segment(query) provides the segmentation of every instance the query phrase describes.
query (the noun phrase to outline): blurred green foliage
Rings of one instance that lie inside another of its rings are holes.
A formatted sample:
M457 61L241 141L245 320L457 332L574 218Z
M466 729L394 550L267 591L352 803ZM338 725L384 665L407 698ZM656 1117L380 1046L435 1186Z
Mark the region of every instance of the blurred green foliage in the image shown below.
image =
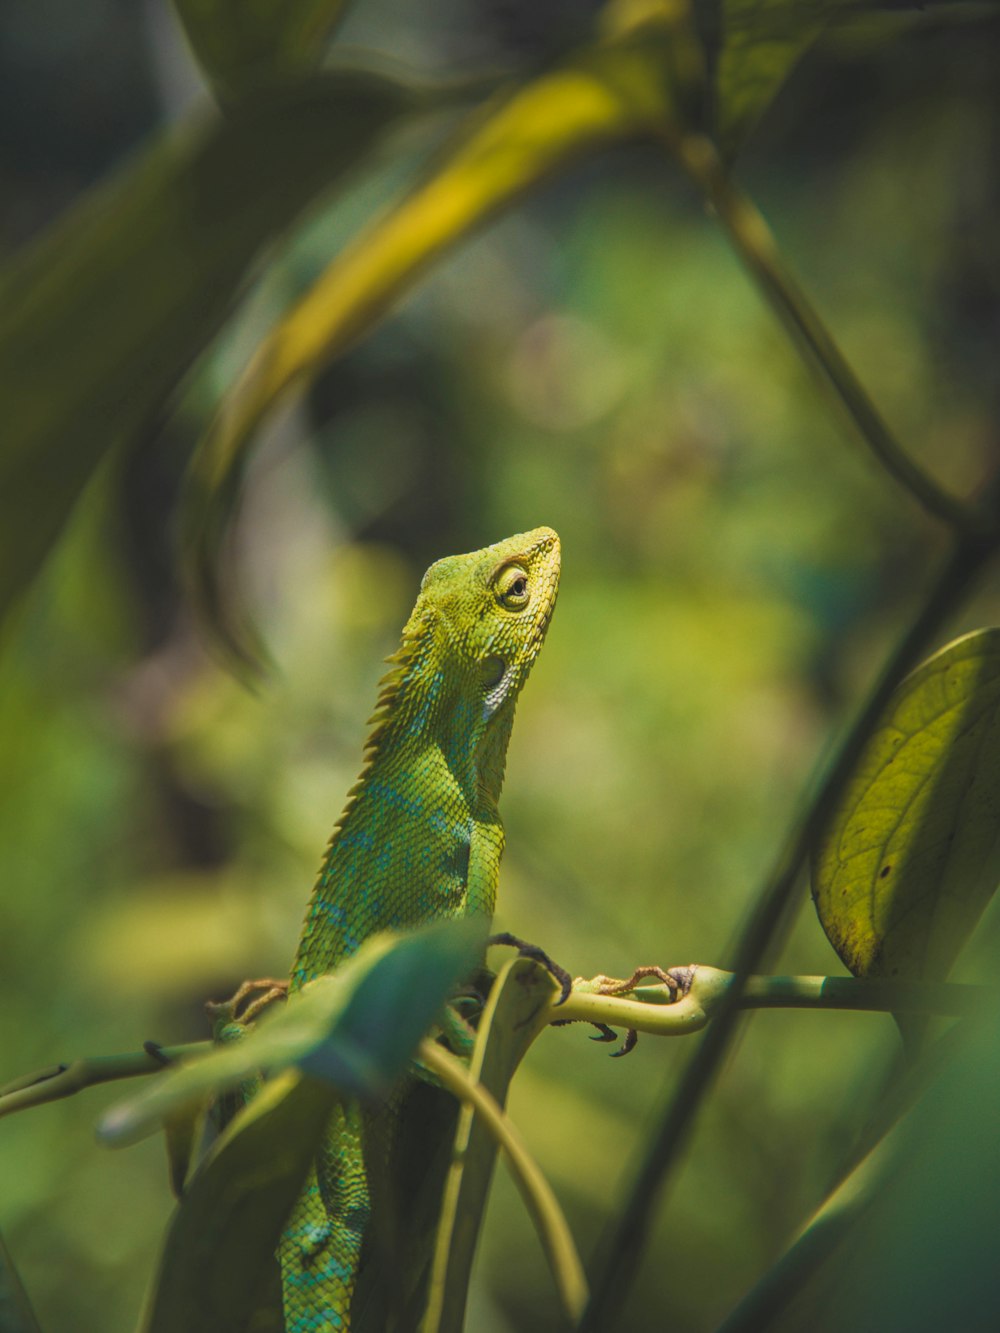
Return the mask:
M392 320L318 379L304 404L272 425L248 477L235 561L279 673L251 695L206 654L173 574L173 512L182 466L248 347L322 268L385 190L417 174L427 145L421 140L386 180L364 183L344 207L317 210L247 294L234 323L185 387L177 414L104 462L19 615L4 628L0 666L0 1080L59 1058L204 1037L203 999L227 995L245 976L286 971L319 855L355 774L377 679L428 561L545 522L562 536L565 574L558 613L514 730L503 808L508 834L497 925L540 942L575 972L626 975L637 961L727 963L741 917L826 739L903 623L941 548L940 534L884 478L842 427L689 188L651 151L619 148L576 168L442 263ZM800 66L743 156L741 169L842 345L915 455L959 492L973 487L995 453L998 163L997 20L919 30L891 44L838 37ZM628 1313L708 1330L778 1252L843 1167L895 1042L889 1019L859 1014L774 1014L754 1019L705 1112L668 1216L662 1216ZM0 1225L47 1333L132 1328L171 1206L162 1147L150 1142L114 1158L94 1144L91 1125L113 1091L4 1120L0 1130ZM156 105L165 120L196 78L167 14L150 5L147 26L108 0L98 37L53 0L61 21L44 25L19 6L0 22L0 87L31 88L20 126L34 150L5 164L0 236L12 247L120 158ZM513 1085L510 1111L565 1203L586 1256L619 1198L645 1129L687 1052L647 1038L621 1063L573 1027L541 1036ZM426 15L382 4L356 6L342 36L440 69L549 55L523 5L428 5ZM556 1307L535 1241L502 1174L491 1198L468 1323L478 1333L551 1328ZM796 972L830 972L836 961L811 912L804 913L781 962ZM987 976L998 924L986 916L962 975ZM998 595L985 590L954 628L996 620ZM87 77L51 77L86 59Z

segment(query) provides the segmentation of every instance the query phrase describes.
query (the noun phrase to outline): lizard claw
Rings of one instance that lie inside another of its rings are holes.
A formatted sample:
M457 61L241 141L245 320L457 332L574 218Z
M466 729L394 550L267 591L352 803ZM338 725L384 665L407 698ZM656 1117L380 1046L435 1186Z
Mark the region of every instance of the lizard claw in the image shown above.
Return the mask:
M604 1043L617 1041L617 1034L606 1024L590 1020L552 1020L549 1026L567 1026L576 1021L586 1021L599 1030L598 1034L590 1037L592 1041ZM628 1029L620 1049L609 1053L613 1057L619 1057L629 1054L634 1048L638 1040L638 1032L633 1029Z
M561 1019L559 1020L551 1020L550 1026L568 1026L575 1022L584 1021L598 1029L598 1034L590 1037L593 1041L605 1043L617 1040L617 1034L607 1025L598 1021L586 1020L573 1020Z
M616 1033L606 1024L596 1022L592 1025L599 1029L598 1035L591 1035L590 1039L597 1042L606 1043L616 1041L617 1037Z
M618 1058L629 1054L636 1047L638 1040L638 1032L634 1029L628 1029L621 1046L617 1050L610 1053L613 1058Z
M559 984L561 994L555 1005L561 1005L568 999L572 988L572 979L569 973L559 965L542 949L508 932L502 932L490 936L487 941L487 946L500 945L517 948L520 956L529 958L541 964Z

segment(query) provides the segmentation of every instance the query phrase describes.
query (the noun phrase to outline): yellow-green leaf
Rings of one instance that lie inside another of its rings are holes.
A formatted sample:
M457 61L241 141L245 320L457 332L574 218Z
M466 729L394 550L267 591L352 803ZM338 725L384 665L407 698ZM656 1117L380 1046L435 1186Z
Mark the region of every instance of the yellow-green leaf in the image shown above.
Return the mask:
M672 127L673 28L663 24L580 53L526 85L500 95L468 120L438 168L416 189L358 237L330 265L301 300L264 341L241 379L227 396L195 462L188 522L188 554L203 607L238 657L254 658L244 625L226 622L218 593L217 570L239 471L256 425L281 395L306 381L368 331L437 257L574 157L616 141L645 133L668 133Z
M173 0L193 52L221 97L231 99L268 81L299 76L315 68L323 56L327 36L347 5L345 0Z
M941 650L902 682L872 736L814 860L814 896L821 922L837 953L855 975L937 980L945 976L1000 880L1000 629L972 632Z
M0 276L0 415L4 442L0 456L0 616L33 577L87 481L109 449L150 428L178 382L226 317L251 263L265 245L290 224L310 200L364 160L382 133L421 103L416 91L380 78L344 73L314 78L290 90L258 96L225 119L215 116L157 144L107 185L93 191Z
M470 1273L497 1151L495 1140L476 1118L471 1107L463 1104L456 1130L451 1167L445 1189L437 1235L424 1333L462 1333ZM529 959L515 958L500 969L481 1019L469 1071L503 1107L510 1080L529 1046L549 1022L551 1000L556 988L553 979L543 968Z

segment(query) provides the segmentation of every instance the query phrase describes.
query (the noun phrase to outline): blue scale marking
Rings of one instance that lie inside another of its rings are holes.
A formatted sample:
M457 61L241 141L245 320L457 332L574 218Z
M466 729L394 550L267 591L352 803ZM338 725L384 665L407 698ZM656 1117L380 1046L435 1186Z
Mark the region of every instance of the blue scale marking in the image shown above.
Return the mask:
M423 799L411 799L401 794L396 788L376 779L369 779L369 789L372 798L386 806L393 807L412 816L419 816L423 811Z
M374 841L370 833L363 828L354 829L349 825L338 833L337 846L345 848L356 848L366 853L374 849Z

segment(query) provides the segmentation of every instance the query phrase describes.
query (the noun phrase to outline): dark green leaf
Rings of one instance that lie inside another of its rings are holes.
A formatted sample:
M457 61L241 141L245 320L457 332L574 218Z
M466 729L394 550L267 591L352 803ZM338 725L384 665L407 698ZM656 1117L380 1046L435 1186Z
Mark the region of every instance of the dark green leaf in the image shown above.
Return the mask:
M152 1290L140 1325L141 1333L244 1333L250 1315L267 1299L275 1268L274 1254L284 1223L299 1192L338 1094L331 1086L289 1071L267 1084L252 1102L228 1127L194 1177L171 1221Z
M195 55L221 96L228 99L268 81L298 76L315 68L324 53L326 38L346 6L346 0L217 0L173 0Z
M848 0L720 0L720 42L715 55L715 90L717 136L724 154L732 156L786 80L796 63L820 33L838 7L846 7Z
M888 0L716 0L704 7L702 26L714 72L713 83L716 137L725 157L732 158L778 93L802 56L830 27L848 25L870 34L895 37L935 7L935 0L894 3ZM944 7L951 0L937 0Z
M870 740L814 860L814 896L823 927L841 958L855 975L943 979L1000 880L1000 629L974 632L947 646L914 672L900 686Z
M481 916L432 924L403 935L378 935L369 944L386 949L359 978L337 1025L336 1040L325 1038L296 1061L304 1071L365 1097L383 1096L402 1072L417 1045L461 979L473 971L486 945L486 920Z
M5 436L0 461L0 617L36 573L86 482L109 449L151 428L173 389L224 319L254 258L320 192L365 158L381 134L418 104L414 90L366 75L342 73L308 80L292 90L256 98L226 119L214 118L158 144L107 185L89 195L0 277L0 416Z
M23 1286L2 1238L0 1238L0 1333L40 1333L39 1326L32 1310Z

